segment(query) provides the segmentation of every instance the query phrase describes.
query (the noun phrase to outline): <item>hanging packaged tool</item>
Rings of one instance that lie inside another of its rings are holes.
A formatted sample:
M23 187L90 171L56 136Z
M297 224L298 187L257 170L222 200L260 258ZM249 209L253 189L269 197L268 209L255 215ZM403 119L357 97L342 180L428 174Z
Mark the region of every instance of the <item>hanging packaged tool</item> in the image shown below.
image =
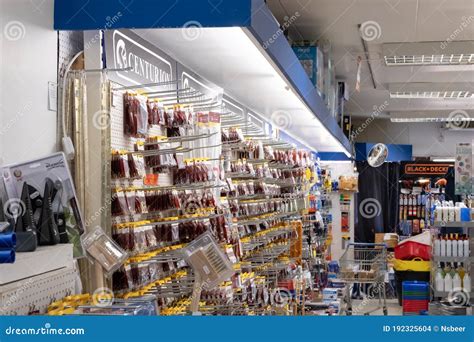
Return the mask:
M37 247L38 243L37 238L37 227L34 222L33 213L33 209L29 194L28 184L25 181L23 184L20 200L24 205L23 215L19 216L16 222L15 226L15 230L17 237L17 243L16 252L26 252L35 251Z

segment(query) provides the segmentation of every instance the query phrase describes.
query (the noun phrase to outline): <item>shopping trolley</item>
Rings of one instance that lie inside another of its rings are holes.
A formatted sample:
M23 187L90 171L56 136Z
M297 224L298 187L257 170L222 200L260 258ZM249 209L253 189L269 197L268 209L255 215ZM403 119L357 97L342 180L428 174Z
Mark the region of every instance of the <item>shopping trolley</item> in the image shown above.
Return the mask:
M357 313L368 315L376 310L383 309L383 314L387 316L387 310L385 286L385 275L387 271L387 252L385 244L363 243L350 243L339 260L340 266L339 280L345 283L343 302L345 305L345 314L350 315ZM356 283L361 285L367 283L367 292L366 297L357 307L353 309L352 304L351 290ZM364 307L368 304L370 300L378 298L379 306L369 311L363 312Z

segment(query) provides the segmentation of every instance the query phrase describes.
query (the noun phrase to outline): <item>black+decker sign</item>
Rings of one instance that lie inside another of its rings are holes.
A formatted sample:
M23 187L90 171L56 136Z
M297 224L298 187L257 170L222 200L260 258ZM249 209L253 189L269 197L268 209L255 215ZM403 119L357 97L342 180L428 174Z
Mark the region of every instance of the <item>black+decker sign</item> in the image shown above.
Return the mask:
M419 164L414 163L410 164L404 164L404 173L407 175L444 175L448 173L449 167L454 166L451 164Z

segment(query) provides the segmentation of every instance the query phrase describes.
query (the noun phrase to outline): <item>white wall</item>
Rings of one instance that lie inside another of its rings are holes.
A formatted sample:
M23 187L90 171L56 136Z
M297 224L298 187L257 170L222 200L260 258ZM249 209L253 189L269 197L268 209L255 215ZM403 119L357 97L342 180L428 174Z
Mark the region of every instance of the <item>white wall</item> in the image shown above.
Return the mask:
M57 32L53 30L53 0L0 0L0 141L0 156L5 164L26 160L47 155L55 150L56 138L56 112L48 110L48 81L56 82L57 76Z
M341 224L340 197L341 192L331 192L332 208L331 212L332 214L332 233L331 254L332 260L339 260L344 251L341 228ZM354 172L352 163L347 163L321 162L322 167L331 170L331 179L336 180L342 175L348 175ZM354 222L355 224L354 215L354 194L350 194L351 201L350 214L350 242L354 242Z
M456 144L462 142L471 142L474 138L474 131L449 130L441 129L441 123L392 123L390 120L382 119L372 121L362 133L358 135L356 141L361 142L372 142L376 143L380 142L394 144L409 144L413 145L413 156L444 157L450 156L454 158ZM363 121L354 121L354 128L359 127Z

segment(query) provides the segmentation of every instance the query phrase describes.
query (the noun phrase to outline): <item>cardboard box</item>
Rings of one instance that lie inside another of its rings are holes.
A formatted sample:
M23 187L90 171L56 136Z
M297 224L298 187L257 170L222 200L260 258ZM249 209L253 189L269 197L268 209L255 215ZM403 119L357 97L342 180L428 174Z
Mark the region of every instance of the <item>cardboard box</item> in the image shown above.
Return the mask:
M336 288L324 288L323 291L323 302L327 303L332 301L337 300L338 294L338 289Z

